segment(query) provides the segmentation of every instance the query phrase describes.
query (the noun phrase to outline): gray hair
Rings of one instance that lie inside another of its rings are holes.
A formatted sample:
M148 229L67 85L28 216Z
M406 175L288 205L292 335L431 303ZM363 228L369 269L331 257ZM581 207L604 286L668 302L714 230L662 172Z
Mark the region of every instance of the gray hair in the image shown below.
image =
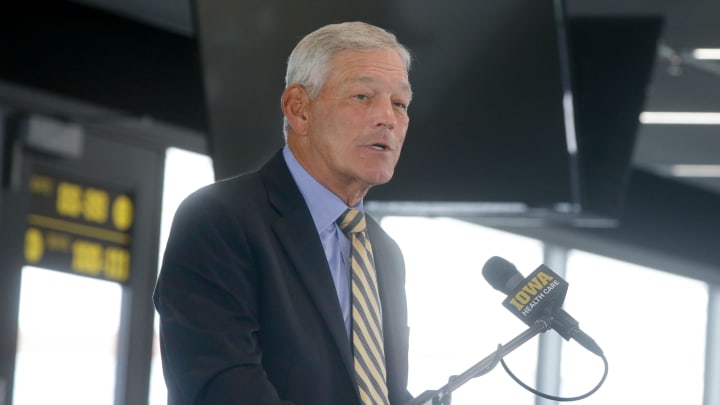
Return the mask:
M305 36L296 46L288 58L287 69L285 80L287 86L294 83L302 85L308 93L311 99L314 99L327 79L328 65L332 58L338 53L345 50L367 51L388 48L395 49L405 65L406 70L410 71L411 61L411 55L407 48L399 43L395 35L379 27L362 22L347 22L327 25L316 30ZM287 138L288 122L284 119L284 127L285 138Z

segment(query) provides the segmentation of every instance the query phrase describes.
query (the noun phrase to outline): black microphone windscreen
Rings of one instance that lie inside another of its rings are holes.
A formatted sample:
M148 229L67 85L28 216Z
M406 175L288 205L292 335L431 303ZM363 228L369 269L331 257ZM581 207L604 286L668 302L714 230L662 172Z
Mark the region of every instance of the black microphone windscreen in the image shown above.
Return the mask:
M493 256L483 265L482 273L487 282L494 288L502 292L507 295L517 287L525 279L522 275L512 263L498 256Z

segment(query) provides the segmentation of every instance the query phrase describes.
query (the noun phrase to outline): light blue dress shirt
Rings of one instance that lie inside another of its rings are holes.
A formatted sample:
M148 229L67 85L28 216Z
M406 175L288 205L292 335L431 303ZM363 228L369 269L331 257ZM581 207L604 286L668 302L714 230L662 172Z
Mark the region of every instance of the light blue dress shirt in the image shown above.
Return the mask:
M340 198L313 178L299 163L286 144L282 151L286 163L308 207L323 247L330 269L348 335L350 337L351 316L350 266L349 261L351 245L349 240L335 222L345 211L348 207ZM362 201L354 208L363 211Z

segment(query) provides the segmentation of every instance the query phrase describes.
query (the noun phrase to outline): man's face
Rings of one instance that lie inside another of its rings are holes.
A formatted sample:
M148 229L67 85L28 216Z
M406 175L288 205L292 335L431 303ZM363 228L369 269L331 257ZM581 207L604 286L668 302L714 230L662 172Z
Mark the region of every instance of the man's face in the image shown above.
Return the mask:
M342 197L359 192L363 194L373 185L386 183L391 179L404 141L409 121L407 110L411 97L411 92L405 67L401 58L393 48L369 51L341 51L330 61L327 80L311 104L307 132L310 151L309 171L322 183Z

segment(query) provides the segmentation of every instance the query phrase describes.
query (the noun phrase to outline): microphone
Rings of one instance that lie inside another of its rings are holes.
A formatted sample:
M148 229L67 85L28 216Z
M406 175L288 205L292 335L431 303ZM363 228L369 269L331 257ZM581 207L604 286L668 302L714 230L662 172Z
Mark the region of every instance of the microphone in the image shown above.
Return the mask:
M567 292L568 283L546 266L541 265L525 279L512 263L498 256L494 256L487 261L483 267L482 274L491 286L508 296L502 304L529 326L540 318L551 316L550 327L567 340L573 339L588 350L603 358L603 351L595 341L581 330L577 321L561 308Z

